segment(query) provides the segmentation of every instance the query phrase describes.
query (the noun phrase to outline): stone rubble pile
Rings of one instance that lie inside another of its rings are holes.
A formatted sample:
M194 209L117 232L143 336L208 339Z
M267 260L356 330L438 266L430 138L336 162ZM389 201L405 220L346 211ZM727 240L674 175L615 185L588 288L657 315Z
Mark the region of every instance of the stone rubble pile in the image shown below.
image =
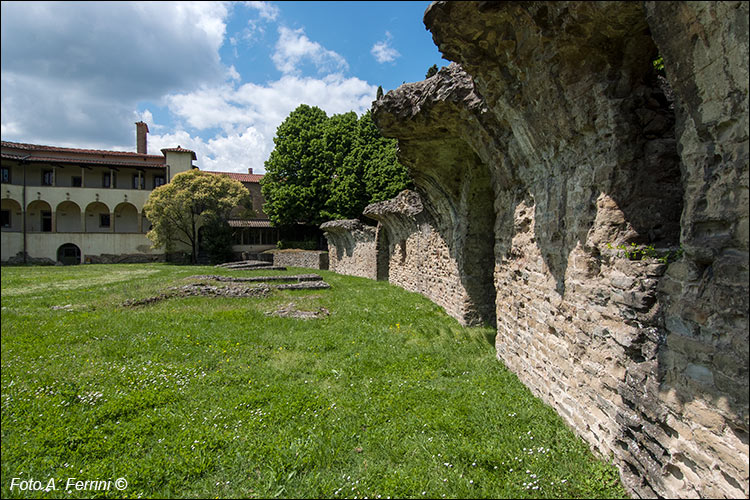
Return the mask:
M219 264L213 267L236 270L255 269L274 270L286 270L286 267L282 266L274 266L271 262L256 260L246 260L242 261Z
M169 287L166 291L154 296L142 299L129 299L122 304L123 307L133 307L152 304L164 300L176 297L203 296L226 297L267 297L272 290L314 290L327 289L331 286L319 276L314 274L306 274L303 275L265 277L264 281L298 280L298 283L284 283L270 284L259 281L264 277L246 278L238 278L222 276L193 276L187 279L197 279L201 281L180 286ZM236 282L256 282L257 284L250 286L233 285L223 286L217 286L206 283L203 281Z
M301 275L279 276L269 276L247 277L222 276L216 275L199 275L191 276L185 279L200 279L202 280L209 279L222 282L257 282L280 281L297 281L301 282L306 281L322 281L322 276L315 274L299 274Z

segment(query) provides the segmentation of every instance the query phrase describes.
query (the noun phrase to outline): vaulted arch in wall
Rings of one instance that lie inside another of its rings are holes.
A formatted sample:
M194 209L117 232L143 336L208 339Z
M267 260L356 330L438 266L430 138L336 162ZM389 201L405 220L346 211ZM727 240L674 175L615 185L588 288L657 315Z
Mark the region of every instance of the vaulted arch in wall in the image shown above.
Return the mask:
M379 281L388 281L389 277L390 261L390 252L389 254L390 243L388 235L388 231L382 224L378 224L376 231L375 251L376 253L376 279Z
M74 202L68 200L60 203L57 207L55 212L56 222L56 232L82 232L81 219L81 211L79 206Z
M67 243L60 246L57 251L57 261L62 263L64 265L75 265L81 263L81 252L80 248L76 245L72 243Z
M3 217L8 219L4 219L2 229L4 231L11 231L16 232L22 230L23 222L23 215L21 205L15 200L8 198L3 198L0 202L0 207L5 215Z
M110 210L107 205L101 202L92 202L85 208L85 232L111 232L111 225L112 223Z
M466 141L446 139L440 148L426 148L422 150L428 157L416 154L411 164L415 185L422 196L425 209L436 223L434 228L448 244L450 255L457 263L459 279L467 295L463 316L466 324L478 324L495 325L495 291L493 274L494 268L494 230L495 218L493 204L494 196L490 170Z
M133 204L126 202L122 202L115 207L114 212L114 229L116 233L127 233L138 232L138 213L137 209Z
M486 106L474 89L473 81L458 65L452 64L424 82L404 85L380 99L373 105L373 117L384 135L399 138L399 160L408 168L420 197L420 213L417 217L382 206L387 211L379 219L384 225L392 256L409 246L410 240L430 247L422 259L437 259L433 264L416 262L423 270L415 271L424 278L411 286L440 301L450 301L450 313L466 324L495 324L494 239L495 212L494 207L493 172L486 160L480 156L474 143L486 142L486 134L473 137L471 128L486 111ZM445 284L434 291L429 283L437 280ZM393 275L395 261L392 257L389 272ZM396 233L413 234L413 238L400 236ZM408 249L404 261L409 262ZM424 235L418 236L414 228Z
M27 205L27 219L26 223L28 232L52 232L52 210L50 204L43 200L34 200Z

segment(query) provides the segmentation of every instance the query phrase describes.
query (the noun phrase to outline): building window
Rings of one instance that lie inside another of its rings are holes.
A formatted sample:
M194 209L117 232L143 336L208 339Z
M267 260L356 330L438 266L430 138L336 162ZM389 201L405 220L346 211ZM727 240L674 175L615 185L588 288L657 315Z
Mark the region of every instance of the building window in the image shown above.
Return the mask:
M41 227L42 232L52 232L52 218L51 211L41 211Z
M116 188L116 182L117 178L116 176L116 172L111 172L107 173L104 173L102 179L102 187L106 188L113 187L111 188Z
M272 245L276 243L276 230L272 228L244 228L242 229L238 229L234 234L234 244L251 245Z
M72 176L71 179L71 186L74 187L82 187L82 177L80 176Z
M100 222L99 226L103 228L107 228L110 227L110 214L108 213L100 213Z
M9 167L2 167L1 180L2 183L10 183L11 181L11 172Z
M133 189L145 189L145 177L142 175L135 174L133 177L132 185Z
M268 228L270 229L265 229L263 239L263 243L267 245L272 245L276 244L276 229L272 229Z
M0 211L0 226L3 228L10 228L11 226L11 214L10 210L6 210L4 209Z
M53 170L43 170L42 173L42 185L45 186L52 186L53 184L53 176L54 178Z
M165 184L165 177L162 175L155 175L154 178L154 188L156 188L160 186Z

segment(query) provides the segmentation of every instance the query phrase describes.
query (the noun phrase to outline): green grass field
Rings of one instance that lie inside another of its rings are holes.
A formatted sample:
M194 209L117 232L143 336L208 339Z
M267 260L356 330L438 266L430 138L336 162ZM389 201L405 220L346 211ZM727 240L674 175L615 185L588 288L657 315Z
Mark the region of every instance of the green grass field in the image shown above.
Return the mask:
M312 272L296 268L283 272L218 270L212 267L156 264L2 268L2 498L34 497L349 498L481 498L520 497L569 498L626 497L614 467L594 457L586 444L572 434L553 410L539 401L496 358L490 328L464 328L425 298L383 282L319 272L332 286L331 290L275 291L266 298L187 297L131 308L121 306L127 299L151 297L197 273L248 276ZM267 315L290 302L301 310L328 309L330 316L307 320ZM108 489L86 490L66 489L67 480L112 481ZM18 481L32 479L45 488L54 479L55 491L20 491ZM128 485L119 491L113 481L123 477Z

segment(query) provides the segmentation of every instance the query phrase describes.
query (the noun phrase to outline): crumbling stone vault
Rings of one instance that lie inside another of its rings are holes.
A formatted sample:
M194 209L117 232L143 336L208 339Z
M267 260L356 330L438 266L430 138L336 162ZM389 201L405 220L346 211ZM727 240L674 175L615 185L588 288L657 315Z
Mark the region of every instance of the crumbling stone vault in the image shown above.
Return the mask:
M329 270L342 274L364 277L373 279L377 279L376 248L376 228L364 224L357 219L350 220L337 220L323 223L320 227L325 233L329 246L328 256L329 260Z
M414 178L416 192L367 208L367 215L380 221L376 241L376 275L427 295L464 323L495 322L497 354L532 391L555 408L572 427L603 455L613 456L626 486L638 497L748 497L748 3L736 2L435 2L425 12L425 23L444 57L455 62L431 78L392 90L373 105L373 118L386 136L399 138L399 156ZM629 259L617 246L650 245L661 255L682 256L669 264L654 258ZM651 62L662 55L667 79L658 76Z
M492 175L466 138L477 135L472 132L481 129L476 122L478 117L487 111L484 101L474 90L471 78L455 64L438 75L418 84L403 86L389 93L385 101L375 103L373 110L377 115L376 121L385 134L399 137L399 158L408 168L420 193L401 194L397 199L368 206L365 210L366 215L381 222L384 244L390 257L389 280L433 299L464 324L495 323L495 290L492 276L494 253L492 237L494 222ZM491 139L480 134L476 138L478 142Z

